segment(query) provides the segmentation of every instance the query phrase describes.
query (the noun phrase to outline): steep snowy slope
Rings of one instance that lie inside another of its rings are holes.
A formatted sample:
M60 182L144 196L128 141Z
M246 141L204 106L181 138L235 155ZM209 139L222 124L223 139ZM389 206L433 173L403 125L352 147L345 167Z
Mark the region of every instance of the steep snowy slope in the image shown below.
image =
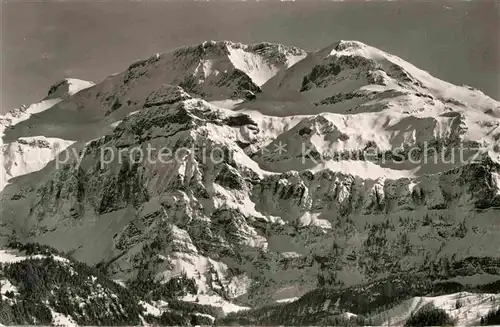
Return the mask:
M274 77L263 86L263 93L257 95L256 100L239 104L236 109L246 113L250 109L266 114L281 116L308 115L301 123L276 137L259 151L254 151L253 159L264 168L275 171L324 167L329 161L356 160L369 160L375 163L373 178L392 171L394 176L435 173L456 167L474 158L476 154L490 151L494 159L498 160L500 133L500 103L469 87L453 85L438 79L395 56L356 41L340 41L322 50L313 53L286 71L283 75ZM399 158L396 165L393 157Z
M27 106L23 106L19 108L14 109L10 111L5 115L0 117L0 126L2 129L2 135L5 129L18 123L27 120L30 116L46 110L50 108L62 100L60 99L46 99L34 104Z
M30 137L21 137L11 142L4 143L4 134L8 129L12 129L19 123L29 120L32 116L43 112L53 107L63 100L69 98L79 92L94 85L94 83L77 79L64 79L51 87L46 98L38 103L11 110L4 116L0 116L0 134L2 149L2 154L0 164L0 191L4 188L10 178L30 173L41 169L49 162L53 160L57 154L75 142L74 140L66 140L58 138L48 138L42 135L38 135Z
M91 87L95 85L94 82L71 78L67 78L55 84L50 88L46 99L66 99L72 96L80 91Z
M263 90L275 94L276 99L283 101L287 100L313 103L317 112L331 112L348 113L380 111L385 108L407 102L418 109L427 103L438 108L448 106L460 108L466 106L482 112L499 119L500 112L499 103L485 95L480 91L466 86L456 86L438 79L398 57L357 41L339 41L326 48L311 54L288 70L284 75L275 77L262 86ZM288 115L296 113L288 110L283 114Z
M74 95L80 91L90 87L95 84L92 82L76 79L71 79L67 78L59 82L50 87L47 97L38 103L33 104L29 106L24 106L10 111L5 115L0 117L0 130L3 132L7 128L15 125L30 118L31 116L44 111L52 107L63 99L66 99Z
M443 82L390 54L355 41L342 41L312 54L293 47L264 43L250 45L213 41L163 54L132 64L127 70L73 95L5 131L5 170L16 177L1 193L0 243L12 237L48 244L92 265L101 264L114 279L136 283L152 281L144 287L147 294L159 283L166 285L180 276L195 280L194 291L177 296L181 300L213 305L226 313L300 298L286 305L308 306L309 295L322 288L345 289L384 279L389 275L404 276L436 266L470 263L474 269L457 269L445 278L471 278L479 273L499 276L498 264L500 231L498 221L500 204L499 103L477 91ZM43 164L32 165L28 162L31 144L49 143ZM162 302L145 304L155 315L163 313ZM52 161L57 143L69 150ZM426 296L433 292L428 288L421 288L411 296ZM465 147L462 159L454 153ZM306 323L325 322L314 318ZM430 274L429 279L444 277Z
M275 171L312 168L330 161L353 160L369 160L381 166L395 170L415 170L420 175L442 171L475 159L475 155L491 151L493 157L498 161L500 133L500 120L471 112L449 111L440 115L426 114L402 114L395 110L389 109L381 113L368 113L349 115L325 113L306 117L298 124L281 134L254 153L253 159L264 168Z
M20 138L14 142L4 144L3 149L3 155L2 180L7 182L7 179L26 174L36 171L44 167L46 164L54 159L58 153L74 143L74 141L69 141L56 138L47 138L43 136L35 137ZM1 188L5 187L1 184Z

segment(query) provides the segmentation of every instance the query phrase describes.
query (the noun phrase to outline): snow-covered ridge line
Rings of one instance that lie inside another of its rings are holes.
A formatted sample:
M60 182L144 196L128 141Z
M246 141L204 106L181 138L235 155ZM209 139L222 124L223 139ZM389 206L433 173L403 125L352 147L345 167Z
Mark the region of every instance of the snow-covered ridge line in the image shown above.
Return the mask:
M306 51L296 47L266 42L245 44L229 41L205 41L200 44L190 45L179 47L171 51L154 55L148 59L141 59L129 66L128 71L137 69L146 70L153 70L163 74L172 69L177 74L181 73L180 80L187 78L190 80L189 84L195 89L200 88L195 84L209 84L213 81L220 91L224 83L232 84L232 79L244 78L241 73L247 76L258 88L275 75L289 68L307 56ZM182 63L183 70L177 72L175 67L180 61L186 61ZM212 93L211 89L207 93Z
M91 87L95 85L95 83L91 81L87 81L79 79L71 78L66 78L51 86L48 92L47 98L60 98L65 99L76 94L77 93L83 90Z
M66 78L56 83L50 87L47 97L39 102L26 106L24 105L18 108L11 109L4 115L0 115L0 130L2 135L5 128L26 120L32 115L45 111L63 100L68 98L83 90L95 85L93 82L70 78Z
M21 262L25 260L34 259L42 259L51 258L57 261L64 263L69 263L70 261L63 257L55 255L48 256L39 254L33 255L25 255L15 250L0 250L0 263L7 264L11 264Z
M496 101L489 97L479 90L466 86L458 86L439 79L433 76L428 72L418 68L412 64L395 55L386 52L358 41L346 40L342 40L334 44L329 56L356 56L370 59L379 64L388 68L397 68L402 69L401 73L411 77L415 78L414 84L427 88L439 96L444 99L456 99L470 103L477 102L477 96L484 97L484 106L493 105ZM388 63L396 65L392 67L387 67ZM497 102L497 110L499 109Z
M4 115L0 115L0 138L3 137L4 132L7 127L13 126L19 123L28 119L33 115L44 111L52 107L63 100L55 97L51 99L43 100L37 103L32 104L28 106L23 106L11 110Z
M27 106L23 106L11 110L4 115L0 115L0 143L2 155L0 159L0 192L8 184L8 180L12 178L30 173L42 169L48 163L55 158L57 154L76 142L72 140L65 140L60 138L40 136L21 137L10 143L4 144L3 137L7 128L14 128L14 126L29 119L33 115L46 111L63 101L83 90L96 85L92 82L76 79L66 78L50 87L47 97L39 102Z

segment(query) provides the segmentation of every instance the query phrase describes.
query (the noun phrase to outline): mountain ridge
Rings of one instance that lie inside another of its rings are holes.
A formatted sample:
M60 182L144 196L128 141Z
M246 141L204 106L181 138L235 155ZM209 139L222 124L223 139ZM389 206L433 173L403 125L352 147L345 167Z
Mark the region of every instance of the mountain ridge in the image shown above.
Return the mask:
M209 41L135 62L123 72L94 85L80 81L73 90L69 79L53 86L43 104L26 109L17 123L6 116L2 139L7 161L2 162L1 220L0 244L6 244L14 235L22 241L47 244L90 265L102 264L111 278L136 283L147 279L165 285L182 274L196 283L196 294L184 294L179 300L217 306L225 313L288 301L325 288L340 290L382 280L390 274L409 275L423 270L429 262L461 263L468 258L498 258L498 211L500 207L499 103L476 90L443 82L392 55L357 41L340 41L314 53L272 43L243 44L225 41ZM470 277L486 272L496 276L499 271L482 264L448 277ZM26 165L32 158L36 165Z

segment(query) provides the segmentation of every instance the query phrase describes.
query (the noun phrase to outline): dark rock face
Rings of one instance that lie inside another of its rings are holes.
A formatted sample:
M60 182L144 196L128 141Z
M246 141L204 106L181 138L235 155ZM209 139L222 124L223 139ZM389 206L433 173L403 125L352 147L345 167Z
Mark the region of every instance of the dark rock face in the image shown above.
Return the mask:
M223 77L216 82L216 86L221 87L227 86L234 87L233 98L245 97L248 92L257 93L261 92L260 87L255 84L249 76L240 70L236 69L229 74L224 75Z
M314 87L325 87L331 83L335 82L336 78L341 72L346 71L358 70L366 72L367 71L377 69L379 66L372 60L359 56L345 56L324 58L322 63L314 66L311 72L303 78L302 85L299 92L304 92L309 90Z
M284 46L279 44L275 44L264 42L265 43L260 43L249 45L248 48L249 51L257 53L261 55L269 61L284 64L287 60L287 55L292 55L296 56L305 55L305 51L296 47L290 46Z
M171 104L189 99L192 97L184 91L180 86L172 86L174 85L162 84L158 90L154 91L147 97L145 102L144 107L158 106Z
M244 96L247 101L251 101L256 99L257 98L254 92L248 90L244 92Z
M48 92L47 96L50 96L57 92L60 88L68 88L68 82L65 80L63 80L51 86Z
M227 42L219 41L208 41L198 45L181 48L175 51L174 54L177 57L182 59L187 56L192 56L198 58L202 58L208 54L219 56L225 56L229 54L229 51L227 47Z
M338 75L341 71L341 66L336 63L331 63L327 66L316 65L313 69L310 74L304 77L300 91L303 92L308 90L315 86L321 85L321 79L324 78Z
M232 127L236 127L240 126L249 125L257 126L257 124L249 115L243 114L237 114L239 115L229 117L225 120L225 124Z
M366 96L365 94L357 93L338 93L321 101L321 102L314 104L317 105L333 105L337 103L352 99L364 97Z
M33 147L42 148L50 148L50 144L47 140L41 139L37 139L29 141L25 139L18 139L18 143L26 145Z
M242 180L241 182L241 177L236 169L228 165L225 165L221 171L217 176L215 179L215 182L224 187L226 187L230 189L242 189L243 187Z
M379 188L365 189L372 184L368 181L338 172L326 171L319 172L312 175L308 172L294 173L285 173L264 179L261 184L254 187L254 201L263 207L271 209L271 214L278 214L286 205L286 210L295 213L297 217L306 212L334 212L340 215L368 214L389 213L402 205L415 208L422 206L432 209L438 209L445 210L455 205L454 202L462 200L457 196L469 197L467 202L479 209L490 208L498 206L499 196L497 186L492 185L493 175L500 171L500 166L487 159L481 163L473 164L451 170L441 176L440 183L444 186L437 190L428 187L422 182L417 181L417 186L411 193L408 189L404 194L399 189L411 181L405 179L397 180L386 180ZM447 185L453 185L459 188L468 187L467 195L453 190ZM436 198L442 199L438 206L435 202ZM420 196L414 195L418 188Z
M100 201L97 208L97 213L102 214L123 208L129 204L129 203L137 207L148 200L148 195L143 186L144 182L140 167L136 164L130 164L127 159L123 164L116 176L112 176L99 186L95 184L94 188L98 188L103 187L101 192Z

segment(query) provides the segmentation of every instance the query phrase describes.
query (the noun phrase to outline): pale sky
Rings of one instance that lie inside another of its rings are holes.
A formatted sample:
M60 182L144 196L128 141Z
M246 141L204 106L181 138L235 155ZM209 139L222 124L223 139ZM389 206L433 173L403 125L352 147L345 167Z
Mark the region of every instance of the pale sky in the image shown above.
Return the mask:
M500 99L500 54L499 31L500 3L496 1L445 2L423 1L371 2L256 3L252 2L225 3L94 2L51 2L2 3L2 72L1 76L2 112L17 106L34 102L44 97L51 85L64 77L81 78L98 82L108 75L123 71L134 60L148 57L155 52L165 52L180 46L199 43L205 40L231 40L245 43L267 41L291 44L310 50L325 47L338 40L359 40L399 56L438 77L456 84L467 84L478 88L495 99Z

